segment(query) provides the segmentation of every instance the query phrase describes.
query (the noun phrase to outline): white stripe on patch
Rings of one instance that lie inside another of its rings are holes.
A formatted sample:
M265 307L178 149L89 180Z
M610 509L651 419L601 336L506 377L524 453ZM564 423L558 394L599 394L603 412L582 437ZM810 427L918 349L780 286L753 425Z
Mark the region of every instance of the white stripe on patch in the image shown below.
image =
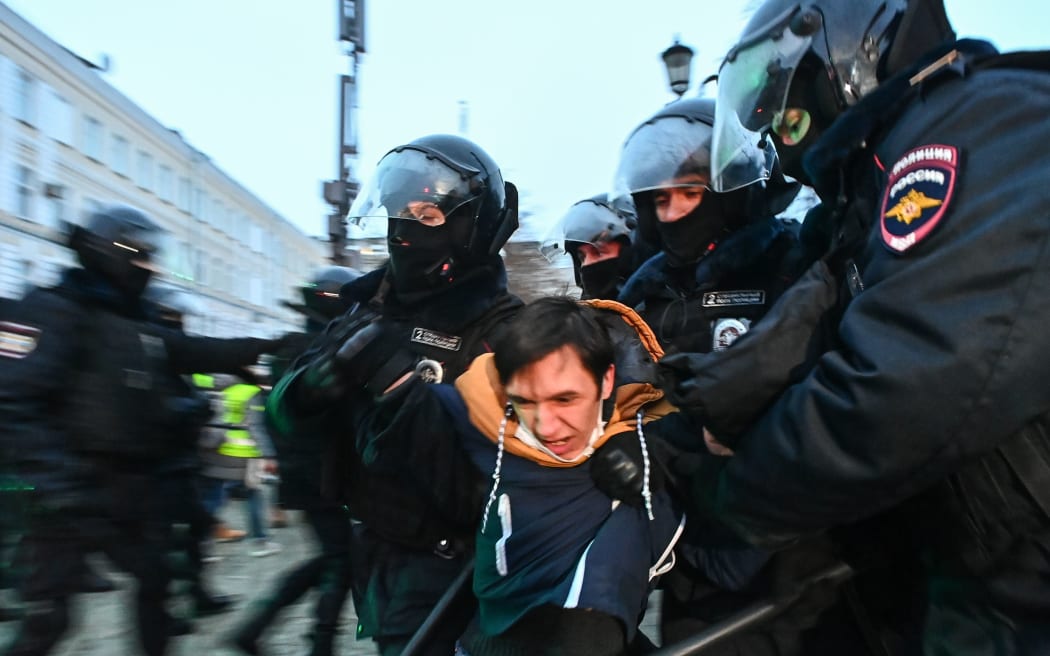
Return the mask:
M0 357L19 359L24 358L36 349L41 330L31 326L9 322L0 322Z

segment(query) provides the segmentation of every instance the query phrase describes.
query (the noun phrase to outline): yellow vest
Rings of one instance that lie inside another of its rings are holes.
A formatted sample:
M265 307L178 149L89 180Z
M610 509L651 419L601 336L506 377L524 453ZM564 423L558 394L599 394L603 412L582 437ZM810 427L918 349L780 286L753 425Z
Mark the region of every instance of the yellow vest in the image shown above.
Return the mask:
M247 412L254 411L262 411L263 407L259 405L250 405L251 400L257 396L261 390L258 386L245 383L238 383L227 388L222 392L224 411L222 422L227 425L238 426L246 426ZM262 455L255 441L248 430L244 428L234 428L226 431L223 444L219 447L218 452L223 455L241 458L257 458Z

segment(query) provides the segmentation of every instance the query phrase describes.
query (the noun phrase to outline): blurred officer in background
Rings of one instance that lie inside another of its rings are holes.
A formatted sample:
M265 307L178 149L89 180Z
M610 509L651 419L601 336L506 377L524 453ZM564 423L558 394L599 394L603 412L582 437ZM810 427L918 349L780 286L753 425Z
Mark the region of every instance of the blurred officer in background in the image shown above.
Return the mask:
M216 520L203 505L198 482L201 467L198 445L205 424L214 419L210 399L192 383L190 378L171 371L170 387L177 395L172 402L184 404L188 421L174 428L185 433L173 436L171 453L164 458L158 470L158 492L162 505L162 518L183 530L172 533L172 549L178 560L173 570L174 576L189 582L189 592L196 615L208 615L228 610L236 599L236 595L211 594L204 585L202 544L210 537ZM185 335L185 321L188 317L202 314L197 301L186 292L172 287L163 287L154 282L147 287L145 296L149 318L155 323ZM213 340L217 344L224 344L233 349L241 348L238 341Z
M69 242L83 267L67 269L57 287L33 289L12 311L0 334L0 405L2 448L11 458L16 474L31 487L31 517L18 554L25 569L20 592L28 610L8 655L46 654L62 636L69 624L69 597L75 593L86 553L99 550L138 580L135 602L139 642L149 656L164 653L172 623L165 606L169 571L164 562L164 522L159 506L156 472L199 419L199 408L173 387L174 374L202 370L231 371L254 361L274 343L255 339L236 340L236 347L218 348L207 339L189 337L148 322L141 296L153 272L162 234L157 225L138 210L118 205L98 211L73 231Z
M540 247L541 252L551 263L561 254L568 254L572 261L576 284L582 291L581 299L601 298L615 299L625 281L640 263L638 253L646 251L633 247L637 222L633 204L629 198L621 198L611 204L604 193L576 202L559 221Z
M302 510L320 546L320 552L283 576L267 597L253 604L251 612L232 633L228 641L249 655L259 653L258 640L282 609L294 603L311 588L319 588L314 610L311 656L332 655L344 603L350 589L350 518L341 502L325 498L321 493L320 479L327 453L322 435L273 434L281 475L280 492L284 508ZM362 276L359 271L347 267L331 266L318 271L310 281L301 287L302 303L294 306L305 318L304 342L314 340L330 321L342 315L348 308L346 297L339 294ZM294 356L290 351L274 355L283 362L270 364L276 370L284 371Z
M438 514L430 492L361 471L353 427L356 416L401 375L416 368L431 381L454 380L476 356L490 349L491 340L522 303L507 291L506 270L498 252L517 226L517 189L504 180L494 160L473 142L458 136L431 134L394 149L382 158L372 179L350 208L351 220L378 219L387 236L390 259L383 273L362 277L375 284L367 300L329 326L324 335L275 388L268 409L271 425L283 433L326 435L347 450L339 476L341 495L356 520L352 552L359 637L373 636L383 654L399 654L440 597L470 561L474 525ZM444 622L424 653L449 654L474 609L469 593ZM483 480L462 482L477 487L479 500L484 493ZM463 459L463 453L446 453L442 457Z
M814 186L824 203L822 215L811 215L830 239L824 276L831 287L833 331L808 358L806 348L782 348L762 363L789 373L784 394L763 403L757 421L739 432L714 435L736 453L696 479L694 501L754 542L776 547L830 527L859 548L882 553L887 565L858 583L859 598L875 621L880 652L968 655L1043 654L1050 652L1050 395L1050 334L1045 329L1049 305L1050 159L1045 145L1050 134L1050 54L1038 53L999 54L988 42L956 39L940 0L768 2L760 4L720 71L713 174L714 187L728 190L750 177L723 165L728 159L758 161L745 151L767 134L778 146L787 172ZM781 306L762 322L805 317L805 306Z

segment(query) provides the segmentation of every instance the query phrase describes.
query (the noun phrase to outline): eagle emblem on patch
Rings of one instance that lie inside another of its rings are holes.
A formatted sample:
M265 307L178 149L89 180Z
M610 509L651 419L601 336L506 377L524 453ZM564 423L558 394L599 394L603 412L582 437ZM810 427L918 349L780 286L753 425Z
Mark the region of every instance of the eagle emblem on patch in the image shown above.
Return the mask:
M902 253L927 237L942 220L951 201L955 188L959 163L957 148L945 145L926 145L910 150L893 165L882 201L880 217L881 233L884 245L894 253Z
M4 357L16 359L23 359L35 350L42 330L31 326L9 322L0 322L0 357Z
M713 326L712 337L712 351L721 351L726 349L730 346L740 337L748 332L751 321L745 318L723 318L717 320Z

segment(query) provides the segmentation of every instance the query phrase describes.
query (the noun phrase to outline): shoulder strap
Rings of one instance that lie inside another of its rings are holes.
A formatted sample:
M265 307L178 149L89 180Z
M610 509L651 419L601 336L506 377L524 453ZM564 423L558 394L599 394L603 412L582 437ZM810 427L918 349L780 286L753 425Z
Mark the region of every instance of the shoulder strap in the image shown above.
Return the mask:
M1006 68L1023 69L1044 72L1050 72L1050 51L1042 50L1040 51L1022 51L999 54L977 60L972 64L975 69Z

